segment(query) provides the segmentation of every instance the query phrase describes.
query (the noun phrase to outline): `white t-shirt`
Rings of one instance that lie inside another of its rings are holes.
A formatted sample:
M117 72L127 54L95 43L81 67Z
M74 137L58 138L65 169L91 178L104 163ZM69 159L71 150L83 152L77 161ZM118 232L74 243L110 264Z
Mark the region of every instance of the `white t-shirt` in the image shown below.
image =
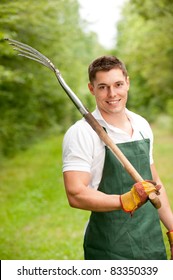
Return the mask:
M63 146L63 172L68 171L83 171L91 173L91 178L90 187L97 189L101 179L102 175L103 168L105 156L105 144L101 141L99 137L96 133L87 122L84 117L69 128L64 137ZM93 112L93 116L97 119L101 126L105 127L107 132L109 136L116 144L121 143L130 142L143 139L150 139L150 164L154 163L153 162L152 149L153 151L153 134L149 124L144 118L126 109L126 113L130 121L133 128L133 133L132 137L127 133L122 130L111 125L106 122L101 115L98 109Z

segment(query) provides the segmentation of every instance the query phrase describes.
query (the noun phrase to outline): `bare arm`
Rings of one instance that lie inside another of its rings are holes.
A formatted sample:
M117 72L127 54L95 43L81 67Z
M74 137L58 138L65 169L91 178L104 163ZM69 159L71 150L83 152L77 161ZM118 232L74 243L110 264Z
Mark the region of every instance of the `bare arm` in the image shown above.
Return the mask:
M162 185L162 187L160 191L160 195L159 197L161 201L162 206L161 207L158 211L160 219L164 225L168 230L173 230L173 215L169 202L166 192L166 191L160 179L154 164L153 165L152 163L151 168L153 179L158 184Z
M92 211L100 212L117 210L121 209L120 199L120 195L109 195L96 190L89 187L90 177L90 173L86 172L78 171L67 171L63 173L64 177L64 182L69 203L71 207ZM161 182L154 165L151 165L152 174L153 176L153 180L162 185L160 197L162 205L162 207L158 210L160 218L163 223L168 230L173 230L173 216L164 187Z
M87 210L100 212L117 210L121 209L119 195L109 195L96 190L89 187L90 177L90 173L86 172L78 171L67 171L63 174L64 178L64 182L69 203L71 207Z

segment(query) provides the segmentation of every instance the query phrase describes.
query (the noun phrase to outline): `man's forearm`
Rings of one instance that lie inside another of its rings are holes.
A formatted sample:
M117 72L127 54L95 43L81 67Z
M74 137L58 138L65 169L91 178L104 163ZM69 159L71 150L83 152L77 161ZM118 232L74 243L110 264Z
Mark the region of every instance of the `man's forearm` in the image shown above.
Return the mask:
M121 209L121 207L119 195L109 195L104 193L97 190L91 189L89 187L85 187L80 193L72 194L68 194L68 198L70 206L75 208L92 211L99 212L108 212Z
M161 208L158 211L160 219L164 225L167 229L169 232L169 230L173 230L173 215L169 202L164 186L162 184L162 187L160 191Z

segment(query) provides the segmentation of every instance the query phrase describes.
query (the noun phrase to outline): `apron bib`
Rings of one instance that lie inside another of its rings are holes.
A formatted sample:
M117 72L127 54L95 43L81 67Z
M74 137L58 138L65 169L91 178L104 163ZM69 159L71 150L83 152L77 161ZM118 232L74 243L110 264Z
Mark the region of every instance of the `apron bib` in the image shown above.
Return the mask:
M109 212L92 212L90 218L85 234L84 241L84 254L86 260L143 260L163 260L167 259L162 234L158 212L149 201L132 214L134 215L132 216L122 210L117 210ZM121 165L111 151L105 146L106 152L102 178L98 190L108 194L122 194L129 191L134 183L134 181ZM149 160L149 147L150 143L148 139L141 139L143 140L119 144L117 145L135 168L144 179L152 179Z

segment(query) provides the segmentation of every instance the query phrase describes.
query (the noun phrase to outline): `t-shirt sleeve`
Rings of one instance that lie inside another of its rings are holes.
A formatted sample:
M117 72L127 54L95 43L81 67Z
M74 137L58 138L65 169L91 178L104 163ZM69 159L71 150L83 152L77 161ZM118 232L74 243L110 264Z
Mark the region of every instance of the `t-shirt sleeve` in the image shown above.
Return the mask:
M71 127L70 128L66 133L64 137L63 144L63 172L68 171L80 171L91 172L92 158L93 143L92 138L90 131L90 129L86 123L86 122L81 120Z
M149 154L150 160L150 164L153 164L154 160L153 159L153 134L150 124L149 125L148 121L141 117L141 118L143 121L143 123L141 123L141 127L143 128L143 132L146 139L147 137L150 141L150 149Z
M143 137L150 140L150 149L149 154L150 160L150 164L153 164L154 160L153 159L153 133L150 125L148 121L144 118L143 117L132 112L130 112L130 114L135 120L135 122L137 126L139 131L142 132Z

